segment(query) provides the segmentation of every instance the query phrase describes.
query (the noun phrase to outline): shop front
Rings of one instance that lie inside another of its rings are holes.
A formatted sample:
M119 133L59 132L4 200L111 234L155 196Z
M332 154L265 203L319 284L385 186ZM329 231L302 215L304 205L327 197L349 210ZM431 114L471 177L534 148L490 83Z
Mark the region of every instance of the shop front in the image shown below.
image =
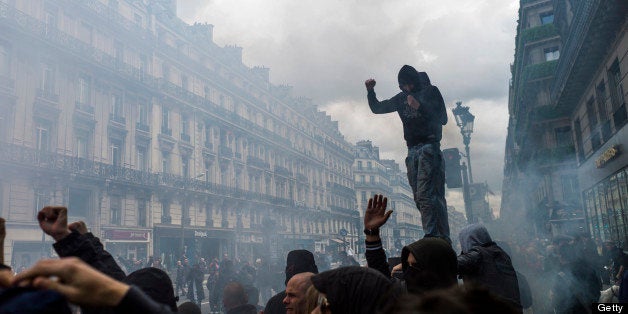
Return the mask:
M193 262L202 257L206 259L220 258L225 253L231 256L234 251L234 231L225 229L206 229L190 227L182 228L179 226L156 226L154 232L154 241L153 245L155 254L162 257L165 263L171 265L175 265L177 261L184 257Z
M151 229L120 229L122 228L110 229L103 229L104 236L103 237L105 249L114 257L130 261L137 260L147 261L150 254L150 249Z

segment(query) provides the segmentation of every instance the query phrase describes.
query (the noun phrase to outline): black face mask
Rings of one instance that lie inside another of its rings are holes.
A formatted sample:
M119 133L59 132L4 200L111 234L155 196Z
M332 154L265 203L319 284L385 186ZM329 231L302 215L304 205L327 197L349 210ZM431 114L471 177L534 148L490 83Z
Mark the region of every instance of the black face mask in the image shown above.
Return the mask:
M420 287L421 283L420 277L421 275L421 269L412 265L409 265L404 272L404 278L408 292L412 293L421 291Z

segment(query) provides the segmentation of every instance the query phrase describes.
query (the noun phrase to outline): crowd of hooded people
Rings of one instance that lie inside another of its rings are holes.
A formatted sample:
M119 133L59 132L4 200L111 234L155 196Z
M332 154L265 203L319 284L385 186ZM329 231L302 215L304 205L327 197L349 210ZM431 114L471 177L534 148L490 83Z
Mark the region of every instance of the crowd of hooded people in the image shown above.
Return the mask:
M15 273L3 262L3 251L0 249L0 313L135 313L201 313L199 302L204 299L203 274L208 272L206 286L210 292L209 301L213 311L223 311L228 314L339 313L522 313L532 306L534 290L544 291L529 282L513 265L510 246L505 243L496 244L483 224L473 224L466 227L458 234L462 252L458 255L446 239L431 237L421 239L403 247L399 265L389 264L379 233L392 213L387 207L387 198L376 194L369 202L364 214L364 228L368 230L365 243L365 254L368 267L344 266L320 272L314 254L306 250L292 250L287 255L285 269L285 289L269 298L265 306L259 306L260 289L251 286L246 277L229 274L233 264L228 260L197 263L183 272L186 267L179 261L175 283L154 261L147 267L134 269L127 275L83 222L67 223L68 211L65 207L44 207L37 216L41 229L55 240L53 247L60 258L40 260L31 268ZM585 313L600 296L602 267L593 267L576 248L582 251L584 246L566 237L547 250L551 255L543 259L544 267L539 268L539 273L550 267L554 275L545 279L554 283L548 289L551 310L556 313ZM613 272L618 284L628 275L623 269L628 260L620 249L610 246L605 249L605 257L615 260ZM517 245L514 254L532 257L520 264L529 271L539 266L528 247ZM4 220L0 218L0 248L3 248L6 233ZM177 304L179 294L186 294L190 301ZM617 285L615 294L628 293L625 287Z

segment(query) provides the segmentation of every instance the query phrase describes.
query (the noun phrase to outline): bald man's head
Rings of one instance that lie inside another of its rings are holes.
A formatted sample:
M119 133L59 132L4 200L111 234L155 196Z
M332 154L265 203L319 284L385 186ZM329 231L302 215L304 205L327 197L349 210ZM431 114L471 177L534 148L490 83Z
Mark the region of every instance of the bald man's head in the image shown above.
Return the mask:
M286 313L293 314L298 314L305 313L306 301L305 297L307 289L312 285L311 278L315 274L310 272L300 273L293 276L288 282L286 288L286 296L283 301L286 308Z
M239 283L235 282L231 282L224 287L223 294L223 304L226 309L229 310L237 306L247 304L248 300L248 296L247 296L243 286Z

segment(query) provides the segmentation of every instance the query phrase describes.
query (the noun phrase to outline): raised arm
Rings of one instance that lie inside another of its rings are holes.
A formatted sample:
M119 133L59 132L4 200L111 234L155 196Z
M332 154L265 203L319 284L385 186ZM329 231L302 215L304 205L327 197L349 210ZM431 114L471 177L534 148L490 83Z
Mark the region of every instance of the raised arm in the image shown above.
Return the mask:
M388 278L391 278L389 267L379 234L379 230L386 222L392 214L392 210L386 211L387 203L387 198L382 195L375 195L374 197L369 199L368 206L365 212L364 219L364 224L366 236L365 242L366 248L365 254L367 261L368 267L377 270Z
M372 112L376 114L380 114L389 113L393 112L397 110L397 102L395 97L398 97L398 95L390 99L382 101L379 101L376 96L374 89L376 82L374 79L369 79L365 81L365 86L367 90L367 97L369 106Z

